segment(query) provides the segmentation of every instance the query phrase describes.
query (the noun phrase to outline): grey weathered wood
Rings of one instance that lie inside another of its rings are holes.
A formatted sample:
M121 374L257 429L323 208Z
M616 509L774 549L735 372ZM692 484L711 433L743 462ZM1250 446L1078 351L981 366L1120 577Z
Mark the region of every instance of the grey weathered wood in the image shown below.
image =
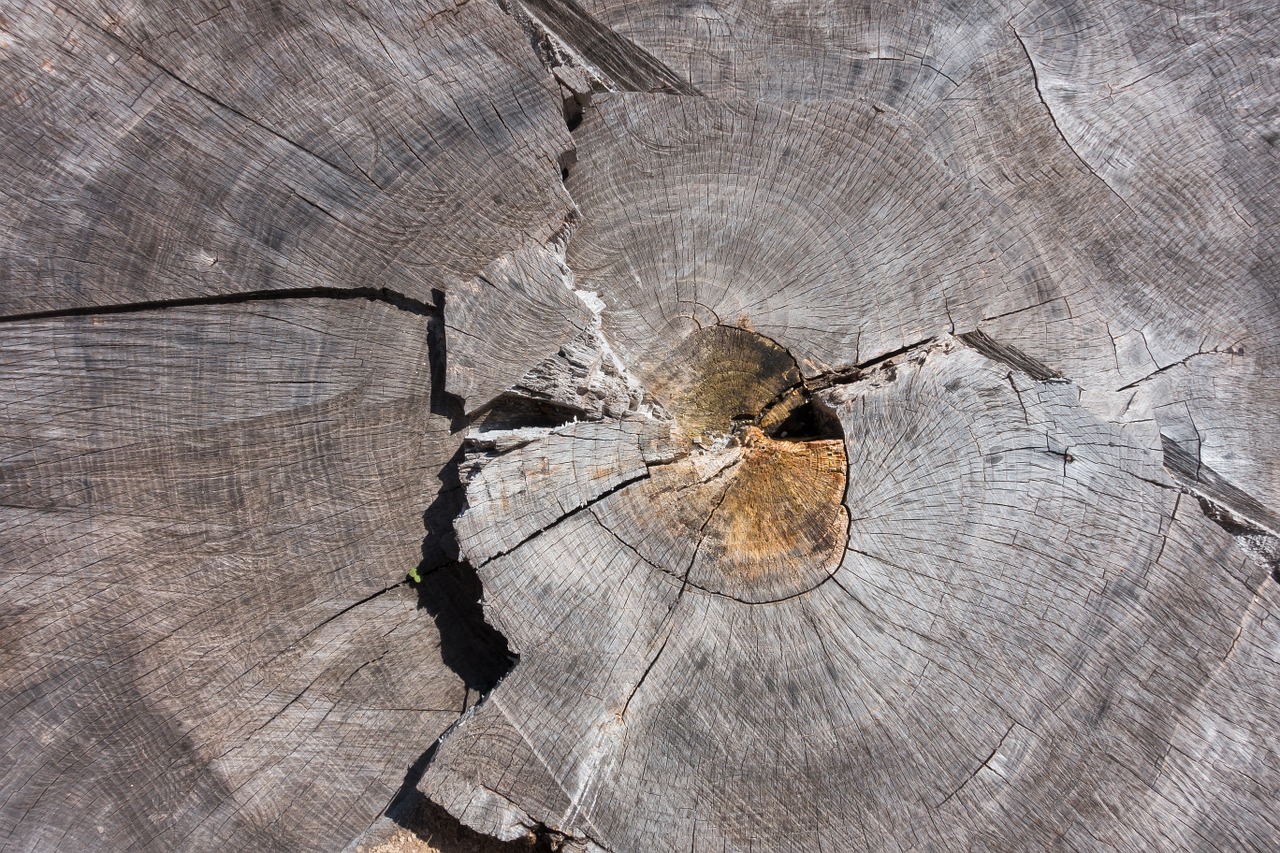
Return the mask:
M595 318L573 290L572 276L559 253L544 247L522 249L493 261L480 275L466 282L450 282L446 321L447 358L446 391L462 400L467 411L478 410L518 382L528 371L585 331ZM493 335L498 330L509 343L495 348Z
M341 846L385 807L432 739L490 684L493 653L470 617L478 592L458 570L438 568L415 594L402 584L407 569L442 567L455 551L447 530L458 496L451 460L458 446L429 357L429 312L451 280L468 280L500 257L552 239L573 209L559 182L559 155L569 143L554 85L529 51L522 29L491 3L408 9L378 4L323 8L304 2L187 5L39 2L7 8L0 20L2 195L0 202L0 316L0 353L4 366L4 663L0 847L7 849L330 849Z
M0 216L6 285L0 310L5 314L244 292L324 286L388 288L427 303L449 274L465 279L523 243L551 239L572 207L557 178L559 154L569 145L553 84L536 63L518 26L491 3L411 9L388 4L322 6L305 2L126 4L78 1L62 4L35 2L6 10L3 74L13 90L1 105L6 179Z
M422 557L423 513L443 487L435 475L457 446L445 419L431 414L425 318L372 302L290 301L22 322L3 326L2 518L4 547L0 741L5 746L0 843L5 849L333 849L383 809L423 747L477 696L441 661L440 634L401 580Z
M577 161L566 183L586 216L569 244L569 263L584 286L597 290L609 307L604 323L620 352L642 373L665 357L697 325L746 325L792 351L806 376L845 367L947 330L947 312L958 318L978 313L974 302L990 300L1016 308L1016 281L993 286L990 276L998 248L985 227L995 215L989 193L969 192L962 178L949 171L911 123L866 101L833 102L819 111L786 103L613 94L597 97L578 133ZM832 174L818 165L838 150L840 167Z
M792 347L830 340L820 353L835 366L934 336L977 327L1091 387L1117 389L1137 382L1156 392L1155 406L1172 437L1202 452L1207 463L1272 505L1280 501L1276 388L1275 259L1280 242L1270 177L1277 169L1274 76L1263 71L1280 35L1275 10L1267 3L1241 0L1216 9L1181 10L1149 3L950 7L860 3L772 12L754 4L679 10L660 4L597 2L584 5L599 21L640 45L722 107L672 99L598 98L576 135L578 163L567 180L586 222L569 260L582 281L644 317L638 328L681 314L733 323L745 303L755 326ZM693 226L710 197L731 213L706 211L715 228ZM661 310L675 292L683 311ZM644 286L637 287L625 264L635 264Z
M485 833L513 839L539 823L605 849L747 849L764 838L773 849L945 846L1039 849L1064 840L1080 847L1124 832L1133 844L1187 845L1192 832L1183 810L1157 797L1175 736L1198 725L1198 695L1228 666L1269 575L1182 494L1162 466L1161 442L1150 419L1117 419L1117 395L1030 376L950 340L897 358L858 380L820 393L841 419L848 449L848 544L837 570L772 603L694 583L685 565L698 540L656 547L646 528L700 529L677 516L700 502L660 486L660 469L566 516L506 554L473 556L486 587L486 612L522 659L500 687L444 739L424 781L424 792ZM1254 844L1277 831L1263 807L1275 771L1250 766L1263 777L1237 792L1237 823L1214 822L1212 844ZM476 479L467 494L474 511L496 512L493 493ZM684 470L686 492L700 482L690 466L702 455L741 452L731 448L693 452ZM712 517L754 511L710 499ZM735 566L738 583L759 591L759 579ZM1240 752L1205 773L1231 775ZM489 464L519 466L510 454Z
M262 849L486 845L462 826L509 840L608 850L1271 849L1280 846L1276 651L1280 435L1276 74L1280 19L1271 3L700 3L528 0L326 6L303 0L235 5L40 1L0 15L0 214L3 608L0 624L0 848ZM475 610L482 583L486 615L519 659L491 693L506 658ZM422 559L421 611L400 578Z

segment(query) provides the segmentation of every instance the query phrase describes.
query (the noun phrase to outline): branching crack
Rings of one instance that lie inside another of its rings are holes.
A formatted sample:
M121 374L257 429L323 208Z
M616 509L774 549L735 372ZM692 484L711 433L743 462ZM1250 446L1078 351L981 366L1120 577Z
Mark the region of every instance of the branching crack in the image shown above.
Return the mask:
M989 755L953 790L942 800L933 807L940 808L948 802L975 778L983 769L988 767L994 759L1002 746L1017 724L1011 723Z
M1022 396L1022 392L1017 386L1014 380L1012 371L1006 374L1006 379L1016 396L1023 415L1025 424L1030 426L1029 414Z
M1232 357L1244 355L1244 349L1242 345L1237 344L1225 349L1200 350L1162 367L1136 380L1118 388L1117 391L1131 390L1153 378L1180 366L1184 366L1192 360L1204 356L1218 355Z
M865 371L909 353L926 348L936 341L936 336L930 336L890 351L861 362L856 365L856 370Z
M507 555L519 549L584 510L588 510L593 506L625 488L650 476L648 468L644 472L634 477L629 478L604 491L582 504L564 513L549 523L530 534L508 548L504 549L489 556L475 565L477 569L484 567L494 560Z

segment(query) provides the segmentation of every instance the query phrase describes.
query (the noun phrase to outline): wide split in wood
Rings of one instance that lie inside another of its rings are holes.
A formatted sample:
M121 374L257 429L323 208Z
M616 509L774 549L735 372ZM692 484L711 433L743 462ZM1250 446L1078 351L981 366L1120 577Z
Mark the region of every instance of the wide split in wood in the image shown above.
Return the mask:
M699 327L636 372L651 396L651 413L481 439L492 455L474 471L460 523L464 553L479 556L486 616L522 657L497 690L443 740L419 788L468 825L500 838L514 838L532 821L554 828L588 849L749 849L761 832L785 850L809 850L833 835L895 836L1018 784L1043 800L1085 797L1114 778L1104 757L1119 743L1166 743L1180 707L1199 688L1194 669L1165 673L1159 690L1176 696L1168 712L1132 717L1111 710L1114 692L1145 699L1147 648L1185 649L1195 634L1206 667L1227 651L1231 638L1196 627L1240 619L1242 596L1265 578L1199 513L1183 513L1149 420L1114 420L1122 395L1089 393L1010 347L983 338L940 336L829 375L802 379L785 349L748 329ZM763 790L817 806L810 815L778 811L752 797ZM818 435L780 436L808 405ZM983 650L935 669L936 650L953 646ZM1083 688L1101 673L1117 673L1103 695ZM1064 784L1066 767L1090 776L1080 789ZM536 528L511 546L493 542L528 525ZM1131 536L1135 527L1164 531L1156 542ZM1045 751L1060 743L1080 744L1078 756ZM960 734L949 724L957 718L979 726ZM1187 590L1187 567L1196 565L1194 595Z

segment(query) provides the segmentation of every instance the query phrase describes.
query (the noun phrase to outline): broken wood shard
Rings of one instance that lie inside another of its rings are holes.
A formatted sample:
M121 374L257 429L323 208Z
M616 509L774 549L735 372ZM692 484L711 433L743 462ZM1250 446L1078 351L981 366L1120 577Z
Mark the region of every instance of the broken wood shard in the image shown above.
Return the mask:
M445 315L446 325L447 391L461 399L469 413L483 407L577 334L587 328L592 315L572 291L572 275L560 255L546 248L523 249L497 259L471 281L450 281ZM495 350L487 336L477 336L475 329L504 328L512 343Z

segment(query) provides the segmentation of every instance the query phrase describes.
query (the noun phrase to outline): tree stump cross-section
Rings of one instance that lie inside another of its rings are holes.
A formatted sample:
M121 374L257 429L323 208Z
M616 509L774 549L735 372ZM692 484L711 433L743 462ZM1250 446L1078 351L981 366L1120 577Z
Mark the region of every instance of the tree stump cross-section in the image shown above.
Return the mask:
M1280 205L1274 184L1280 161L1280 15L1273 0L952 2L489 0L401 2L32 0L0 12L0 756L0 850L593 850L626 853L875 850L1278 850L1280 658Z

